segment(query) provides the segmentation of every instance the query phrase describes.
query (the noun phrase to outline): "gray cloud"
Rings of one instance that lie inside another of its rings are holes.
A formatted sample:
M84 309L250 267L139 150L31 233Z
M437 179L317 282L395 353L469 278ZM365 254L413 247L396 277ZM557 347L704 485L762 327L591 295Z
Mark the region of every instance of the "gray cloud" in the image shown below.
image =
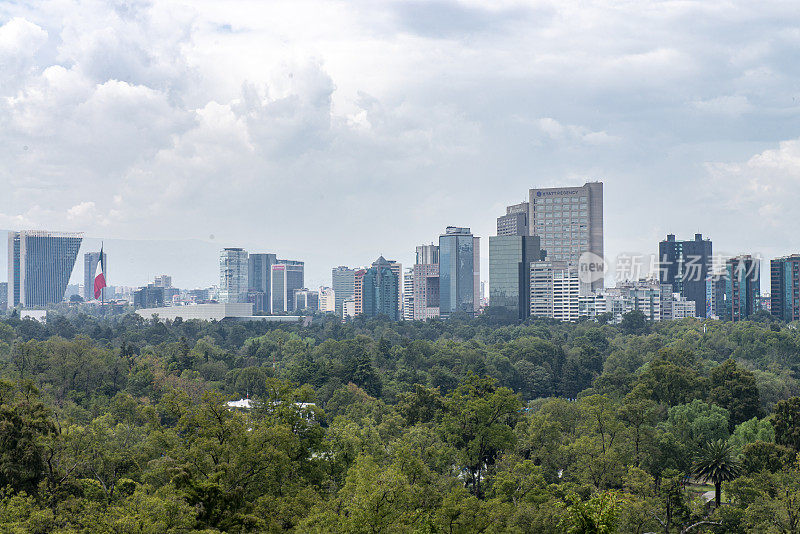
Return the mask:
M0 180L9 192L0 197L0 227L81 230L106 238L206 239L213 233L219 246L235 245L307 259L310 285L326 282L331 265L368 263L381 254L409 263L415 244L433 241L446 224L470 225L480 236L488 236L505 204L521 200L529 187L603 179L606 184L606 250L652 252L666 233L711 235L719 249L790 252L800 247L789 228L798 215L797 117L800 109L797 15L780 2L695 2L625 3L544 1L395 3L239 2L235 3L95 2L77 0L0 5ZM193 265L169 267L193 273Z

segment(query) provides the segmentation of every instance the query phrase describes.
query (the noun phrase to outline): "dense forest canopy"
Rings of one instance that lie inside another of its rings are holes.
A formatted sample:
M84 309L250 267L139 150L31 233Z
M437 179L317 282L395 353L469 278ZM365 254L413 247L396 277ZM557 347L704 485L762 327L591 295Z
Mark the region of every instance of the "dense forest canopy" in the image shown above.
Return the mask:
M5 532L487 532L736 532L799 533L800 525L800 334L793 324L776 323L765 316L739 323L698 320L650 323L634 311L618 325L589 322L574 324L538 319L519 324L490 309L479 318L405 322L360 319L344 324L333 317L318 317L309 325L144 320L133 314L102 318L71 312L49 316L46 324L10 317L0 323L0 531ZM250 408L232 408L228 401L250 398Z

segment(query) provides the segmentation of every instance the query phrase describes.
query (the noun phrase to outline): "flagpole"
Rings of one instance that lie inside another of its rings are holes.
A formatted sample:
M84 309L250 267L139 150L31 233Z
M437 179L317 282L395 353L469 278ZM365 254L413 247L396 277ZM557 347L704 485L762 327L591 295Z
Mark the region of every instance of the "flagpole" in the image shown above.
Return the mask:
M104 267L103 254L104 254L103 249L103 242L101 241L100 261L101 267L101 271L105 279ZM101 295L101 315L105 316L104 299L104 293L103 288L100 289Z

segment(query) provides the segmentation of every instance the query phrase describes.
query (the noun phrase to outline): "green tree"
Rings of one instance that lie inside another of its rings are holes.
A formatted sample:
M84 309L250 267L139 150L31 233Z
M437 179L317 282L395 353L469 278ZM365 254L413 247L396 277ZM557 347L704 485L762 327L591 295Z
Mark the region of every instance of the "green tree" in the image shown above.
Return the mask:
M776 405L772 422L775 428L775 439L776 443L793 448L796 451L800 451L800 397L794 397L778 402Z
M759 392L754 374L747 370L737 365L733 359L728 359L722 364L711 370L710 377L710 384L709 401L714 403L728 410L730 415L729 430L733 431L735 426L760 415L760 405Z
M483 496L482 480L486 469L491 467L502 452L512 447L515 441L513 426L518 418L521 405L520 399L510 389L496 386L496 380L489 378L480 378L474 375L445 398L447 410L443 419L442 428L446 441L452 444L458 452L458 460L466 475L467 482L473 494L479 497Z
M715 440L707 443L698 453L695 459L693 470L694 474L703 480L712 482L715 487L715 504L718 509L721 504L721 493L722 483L736 478L741 471L740 463L735 459L732 447L725 440Z

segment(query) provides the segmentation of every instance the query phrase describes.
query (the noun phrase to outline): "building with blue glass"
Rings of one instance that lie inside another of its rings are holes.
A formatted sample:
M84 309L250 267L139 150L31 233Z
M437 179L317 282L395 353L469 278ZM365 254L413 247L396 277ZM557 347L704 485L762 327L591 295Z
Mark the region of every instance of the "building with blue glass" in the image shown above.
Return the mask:
M770 309L772 315L781 320L789 322L800 320L800 253L771 260Z
M400 320L400 309L398 301L400 282L397 272L391 263L381 256L364 273L361 279L361 296L362 314L367 317L385 316L393 320Z
M757 311L758 301L760 294L760 263L758 259L748 255L744 255L728 259L725 268L725 298L723 319L734 321L746 320Z
M82 242L83 234L40 231L21 231L8 233L8 280L7 301L9 307L35 307L62 302Z
M277 258L275 254L257 253L255 254L250 254L248 258L248 301L254 304L253 312L268 312L271 301L271 281L272 265L277 264Z
M440 317L448 317L452 314L465 314L472 317L479 310L480 302L480 242L478 237L473 236L469 228L455 227L446 227L446 233L439 236L439 279Z

